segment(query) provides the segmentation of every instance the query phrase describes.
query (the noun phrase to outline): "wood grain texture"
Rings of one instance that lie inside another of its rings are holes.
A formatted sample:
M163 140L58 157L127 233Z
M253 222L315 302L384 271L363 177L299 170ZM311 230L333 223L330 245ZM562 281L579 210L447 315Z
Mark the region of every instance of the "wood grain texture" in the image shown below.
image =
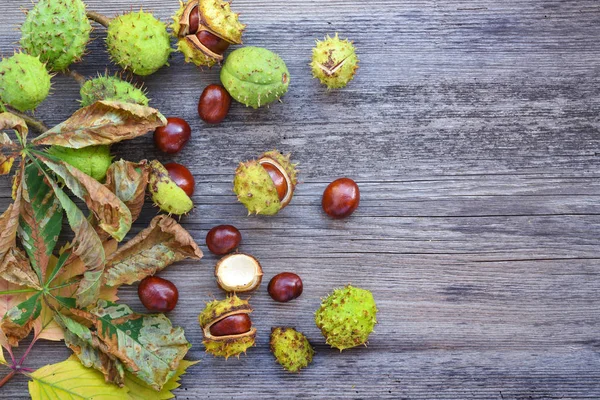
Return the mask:
M160 274L180 286L180 303L171 316L174 322L183 326L193 346L188 357L203 360L186 375L177 394L180 399L355 398L539 399L600 398L600 41L600 6L593 0L570 1L480 0L467 1L235 0L233 7L248 26L244 44L268 47L281 55L291 72L291 88L281 104L255 111L235 104L224 124L209 127L196 118L197 99L206 84L218 82L218 68L201 72L174 54L170 66L143 80L154 105L166 115L185 117L193 127L193 139L179 155L170 158L156 151L149 136L115 146L115 152L134 161L145 157L186 163L196 177L195 212L181 221L203 247L206 231L218 223L234 223L243 233L242 249L261 259L267 279L284 269L299 273L306 289L298 301L277 305L266 295L266 284L251 298L259 342L246 356L226 361L204 354L196 318L205 301L222 296L211 274L216 258L208 253L200 262L177 264ZM230 190L235 164L274 147L291 152L302 168L301 181L291 205L274 218L247 217ZM322 296L349 282L373 291L380 310L378 324L368 347L339 352L327 347L312 319ZM345 89L329 93L310 76L309 59L314 40L335 31L354 40L361 60L357 78ZM268 352L268 333L274 325L292 325L305 332L318 351L313 364L299 375L285 374ZM340 175L355 178L361 187L361 205L353 217L343 221L331 221L320 211L320 196L327 183ZM55 77L53 94L35 113L49 125L59 123L77 109L78 84L63 75ZM14 29L24 18L19 8L29 6L29 1L5 0L0 3L0 52L11 55L20 34ZM110 15L142 5L166 21L178 6L176 1L89 0L89 8ZM102 40L105 29L98 27L84 62L73 68L87 76L116 67L109 62ZM57 343L39 343L26 365L34 368L66 358L68 350ZM26 399L26 379L20 376L0 390L1 399ZM123 300L142 311L134 286L120 291ZM142 229L156 212L149 204L132 232ZM8 206L9 180L0 179L0 207Z

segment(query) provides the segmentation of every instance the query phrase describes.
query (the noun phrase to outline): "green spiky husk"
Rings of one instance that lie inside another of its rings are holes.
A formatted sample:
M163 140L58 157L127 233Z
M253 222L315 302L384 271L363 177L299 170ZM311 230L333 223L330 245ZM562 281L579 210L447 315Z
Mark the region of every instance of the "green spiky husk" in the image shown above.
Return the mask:
M354 287L349 285L344 288L337 289L323 301L315 316L316 325L320 329L328 344L341 350L361 345L366 342L376 323L376 316L377 310L375 302L371 292L367 290Z
M274 150L263 153L259 159L265 157L274 159L276 161L283 167L290 178L294 187L297 183L297 170L296 168L297 164L293 164L290 159L291 157L291 153L284 155L280 152L276 150Z
M359 61L352 42L345 40L340 40L337 34L333 38L328 36L322 41L317 41L316 46L313 51L311 66L314 77L319 79L321 83L326 85L330 89L343 88L353 79L358 66ZM343 64L339 69L335 70L335 66L343 62ZM324 71L329 69L330 73Z
M287 92L290 80L289 72L283 60L275 53L263 48L249 46L235 50L228 56L222 68L220 75L221 82L235 100L250 107L257 108L268 104L278 99Z
M133 103L148 106L149 100L143 91L132 84L115 76L102 75L96 78L88 80L83 84L80 90L81 100L81 106L84 107L88 106L99 100L112 100Z
M47 64L47 68L54 71L64 71L73 63L79 61L84 54L91 30L91 25L86 15L86 5L80 0L39 0L35 6L29 11L21 28L22 36L20 43L25 52L34 56L39 56L41 61Z
M252 309L247 300L242 300L234 294L223 300L214 300L208 303L205 308L200 314L198 318L203 332L215 321L228 314L239 312L250 313ZM203 343L205 345L206 351L216 356L228 358L232 356L238 356L242 353L245 353L247 349L255 344L255 333L235 338L227 338L220 340L213 339L205 336Z
M3 59L0 63L0 101L11 106L20 111L26 111L35 109L48 95L51 87L51 76L46 69L44 64L36 57L22 53L16 53L11 57Z
M239 22L238 15L230 10L230 2L219 0L199 0L199 9L202 19L208 28L215 34L233 44L242 44L242 34L246 26Z
M166 25L157 19L150 13L140 12L132 12L116 17L110 22L107 32L106 44L112 60L123 68L130 70L135 74L143 76L149 75L155 72L167 63L171 50L169 36L166 29Z
M149 164L149 177L148 188L153 201L161 210L170 214L181 215L189 213L193 207L193 203L191 199L170 177L168 172L164 166L156 160L152 160Z
M102 181L105 179L107 171L111 164L113 158L110 154L110 145L100 145L90 146L78 149L68 148L54 145L48 148L48 153L62 160L78 169L97 180Z
M254 159L245 163L240 163L236 171L234 182L234 190L238 199L247 209L249 214L275 215L281 209L281 205L276 188L268 172Z
M312 362L314 351L306 336L292 328L281 327L272 328L270 340L270 348L278 363L291 372L297 372L301 369L308 366Z
M206 54L199 49L194 46L184 38L178 40L177 47L179 51L183 54L186 62L195 64L196 66L201 67L203 66L210 67L214 66L217 62L217 60L210 56Z

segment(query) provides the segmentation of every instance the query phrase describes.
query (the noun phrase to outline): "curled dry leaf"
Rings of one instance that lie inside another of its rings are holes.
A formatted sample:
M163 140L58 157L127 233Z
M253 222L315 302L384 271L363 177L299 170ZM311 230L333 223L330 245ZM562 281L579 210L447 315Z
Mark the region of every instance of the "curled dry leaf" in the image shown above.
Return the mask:
M122 200L129 209L131 214L132 221L136 220L141 212L145 199L145 192L148 181L148 173L145 160L135 163L123 160L119 160L110 166L107 173L105 186L121 200Z
M0 131L11 130L16 131L20 141L25 144L28 132L28 128L26 122L21 118L11 113L5 112L0 114Z
M15 159L15 153L13 149L17 149L15 145L5 132L0 135L0 148L2 151L0 154L0 175L5 175L9 173L11 169Z
M189 233L172 218L164 215L159 215L152 220L148 228L142 231L108 258L105 270L104 281L108 286L119 286L123 284L130 284L142 279L148 275L152 275L173 263L186 258L200 259L203 255L201 251Z
M5 257L3 262L0 266L0 277L8 281L17 285L24 285L37 290L41 290L38 278L32 269L28 258L21 250L16 247L9 249L9 250Z
M56 162L48 158L40 156L39 158L55 173L62 178L66 185L71 191L76 196L84 201L99 223L99 226L117 240L122 240L131 227L132 220L130 211L127 207L113 192L93 178L74 167L62 161Z
M21 187L19 186L16 191L16 195L15 200L0 217L0 271L8 270L9 266L5 265L14 260L7 257L11 252L11 249L16 248L16 238L19 219L19 214L21 206Z
M104 353L112 360L117 359L130 372L146 384L158 391L176 374L179 364L189 349L190 345L186 339L182 327L173 327L169 319L162 314L145 315L134 313L127 305L108 302L104 300L99 300L96 305L87 311L78 309L70 310L75 315L84 319L91 325L87 332L80 323L78 339L85 341L89 345L84 349L80 347L81 342L68 344L75 352L78 357L94 366L103 358L98 353ZM104 377L108 379L116 372L115 367L109 370L112 375Z
M158 127L166 125L166 118L157 110L153 108L136 104L114 101L99 101L91 105L80 109L67 120L34 139L32 143L39 145L58 145L70 148L80 148L92 145L110 144L134 138L155 130Z

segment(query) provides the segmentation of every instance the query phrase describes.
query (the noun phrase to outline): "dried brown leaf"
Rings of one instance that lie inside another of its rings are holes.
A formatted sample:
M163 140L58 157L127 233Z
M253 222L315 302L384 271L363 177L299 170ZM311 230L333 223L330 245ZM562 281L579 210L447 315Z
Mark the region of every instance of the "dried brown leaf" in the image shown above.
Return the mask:
M153 219L148 227L142 231L107 259L104 276L104 282L109 286L119 286L123 284L130 284L142 279L148 275L152 275L173 263L186 258L200 259L203 255L201 251L189 233L173 219L164 215L159 215Z
M166 124L166 118L157 110L153 108L129 103L113 101L99 101L91 105L80 109L67 120L34 139L33 143L39 145L58 145L71 148L80 148L92 145L109 144L135 138Z

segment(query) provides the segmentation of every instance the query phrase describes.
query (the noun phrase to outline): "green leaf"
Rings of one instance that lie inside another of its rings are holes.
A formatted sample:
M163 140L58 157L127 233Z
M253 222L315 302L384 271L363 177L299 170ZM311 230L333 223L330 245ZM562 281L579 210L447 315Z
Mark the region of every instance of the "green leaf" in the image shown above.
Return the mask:
M41 292L38 292L26 300L9 309L0 322L0 328L6 335L9 339L12 338L17 341L27 336L30 332L36 318L38 318L42 309Z
M117 240L121 242L131 227L132 222L131 213L125 204L112 192L106 187L93 178L84 173L78 169L62 161L57 162L49 158L42 156L38 156L51 170L63 179L66 185L74 195L83 200L99 222L99 226Z
M94 335L103 351L119 359L128 371L153 388L158 391L176 374L176 369L188 350L190 346L185 337L183 329L179 327L174 328L168 318L161 314L145 315L135 313L126 305L117 304L103 300L99 300L96 306L88 311L76 309L70 310L74 315L84 319L91 323Z
M166 125L166 118L157 110L150 107L125 102L111 101L99 101L91 105L80 109L67 120L34 139L32 143L39 145L58 145L70 148L80 148L92 145L110 144L134 138L154 130L158 127Z
M87 269L76 294L77 302L80 307L84 307L90 304L96 300L100 289L101 277L103 272L105 261L105 255L103 246L97 234L82 212L75 204L52 179L47 179L65 212L70 226L75 234L74 245L74 254L80 257Z
M34 164L30 164L25 167L24 178L22 182L23 190L23 198L18 232L23 246L29 257L32 266L42 282L50 258L58 240L61 230L63 218L63 210L51 187L45 181L45 176Z
M30 374L29 391L32 400L54 400L75 399L98 400L127 400L129 388L121 387L108 383L103 380L102 375L93 370L83 366L80 362L72 360L66 360L62 362L45 366Z
M181 376L186 373L187 368L198 363L200 361L195 361L181 360L174 376L163 386L162 390L158 392L149 387L143 382L130 373L128 371L125 376L125 387L129 388L129 398L132 400L147 400L151 399L156 400L166 400L176 397L170 392L180 386L179 380Z
M123 284L130 284L142 279L148 275L152 275L173 263L186 258L200 259L203 254L188 232L172 218L164 215L159 215L152 220L149 226L120 248L108 258L103 279L107 286L117 287Z
M58 312L54 318L62 328L63 326L65 343L75 354L84 366L93 368L101 372L104 376L106 381L122 386L124 384L125 372L123 365L118 359L102 351L99 341L93 332L87 327Z

